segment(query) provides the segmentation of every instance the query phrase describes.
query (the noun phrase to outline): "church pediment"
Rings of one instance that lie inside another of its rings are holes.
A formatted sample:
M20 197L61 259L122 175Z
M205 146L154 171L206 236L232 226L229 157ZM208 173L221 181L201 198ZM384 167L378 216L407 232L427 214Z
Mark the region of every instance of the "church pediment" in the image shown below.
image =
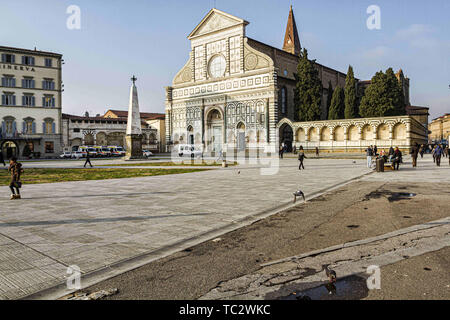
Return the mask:
M200 23L191 33L187 38L190 39L200 36L208 34L219 30L228 28L234 26L240 25L242 24L246 25L249 23L244 20L231 15L216 9L212 9L205 17Z

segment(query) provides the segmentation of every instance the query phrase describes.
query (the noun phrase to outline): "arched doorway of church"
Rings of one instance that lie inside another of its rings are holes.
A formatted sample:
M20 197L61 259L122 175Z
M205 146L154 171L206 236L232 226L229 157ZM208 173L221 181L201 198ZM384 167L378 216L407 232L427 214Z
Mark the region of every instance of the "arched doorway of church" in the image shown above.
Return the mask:
M246 141L245 128L245 124L241 122L240 122L237 127L237 150L240 151L244 151L246 147Z
M283 142L286 147L286 152L292 152L293 134L293 130L291 126L287 124L285 124L281 126L280 131L280 141L281 145Z
M84 136L84 144L87 146L93 146L94 144L94 138L93 134L89 133Z
M17 157L19 156L19 149L17 145L14 141L6 141L2 144L1 149L1 150L3 154L3 158L5 159L9 159L14 156Z
M207 120L208 142L210 152L216 152L218 153L222 151L222 146L223 136L222 138L223 130L223 121L222 116L219 110L214 109L208 113Z

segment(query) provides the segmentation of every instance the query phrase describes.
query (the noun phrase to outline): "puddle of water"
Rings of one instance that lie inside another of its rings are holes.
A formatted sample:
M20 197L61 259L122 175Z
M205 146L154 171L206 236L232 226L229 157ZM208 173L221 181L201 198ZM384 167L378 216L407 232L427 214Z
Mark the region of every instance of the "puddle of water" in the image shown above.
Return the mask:
M416 194L412 193L393 193L388 197L388 201L391 202L403 200L408 200L416 196Z
M386 196L389 202L393 202L403 200L408 200L416 196L416 194L415 193L403 192L380 191L375 191L365 196L365 197L363 201L368 201L372 199L377 199Z
M333 284L328 283L324 285L310 289L293 293L288 296L280 298L282 300L358 300L367 297L368 291L366 280L365 278L358 276L350 276L339 280Z

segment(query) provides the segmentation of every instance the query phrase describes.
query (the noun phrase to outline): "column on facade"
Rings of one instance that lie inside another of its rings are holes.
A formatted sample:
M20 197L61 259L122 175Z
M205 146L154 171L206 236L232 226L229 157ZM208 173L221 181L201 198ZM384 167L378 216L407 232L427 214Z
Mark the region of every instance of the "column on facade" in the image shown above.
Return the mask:
M206 147L205 136L205 107L204 100L202 97L202 102L200 107L201 113L201 140L204 148Z
M410 146L411 146L412 139L411 138L411 123L412 122L408 121L405 126L406 128L406 137L407 145Z

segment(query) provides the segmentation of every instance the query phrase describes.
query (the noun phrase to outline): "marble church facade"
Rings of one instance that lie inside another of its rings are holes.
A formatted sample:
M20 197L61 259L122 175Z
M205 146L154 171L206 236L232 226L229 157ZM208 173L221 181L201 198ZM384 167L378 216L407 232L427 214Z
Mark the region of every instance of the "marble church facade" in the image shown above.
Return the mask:
M186 64L174 77L172 85L166 88L166 131L167 151L172 150L176 144L190 144L201 145L206 153L238 153L242 151L256 150L260 152L276 152L281 142L288 141L290 148L297 142L294 138L294 128L310 124L297 125L296 121L294 102L295 76L301 47L294 15L291 6L282 50L250 38L246 34L246 27L249 22L213 8L187 38L191 41L191 50ZM327 88L330 81L334 89L338 85L344 88L346 74L320 64L316 63L323 86L322 119L326 119ZM288 132L280 127L288 121L292 132ZM415 121L402 119L406 124ZM358 119L358 123L366 120ZM334 124L326 126L332 128Z

